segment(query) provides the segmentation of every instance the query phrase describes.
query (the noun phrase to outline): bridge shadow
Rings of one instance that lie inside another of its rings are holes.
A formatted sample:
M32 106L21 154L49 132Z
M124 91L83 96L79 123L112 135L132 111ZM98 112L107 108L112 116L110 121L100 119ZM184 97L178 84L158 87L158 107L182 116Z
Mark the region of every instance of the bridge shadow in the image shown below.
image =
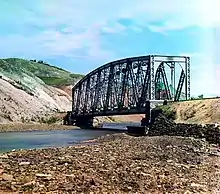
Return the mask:
M147 134L145 128L146 130L146 127L138 126L127 126L127 128L125 129L116 128L104 127L80 127L80 129L87 130L92 130L105 131L109 131L113 132L111 131L118 133L124 133L130 136L137 137L146 136Z
M109 131L107 130L112 131L126 132L128 130L124 129L117 128L103 127L87 127L81 126L80 129L87 130L98 130Z

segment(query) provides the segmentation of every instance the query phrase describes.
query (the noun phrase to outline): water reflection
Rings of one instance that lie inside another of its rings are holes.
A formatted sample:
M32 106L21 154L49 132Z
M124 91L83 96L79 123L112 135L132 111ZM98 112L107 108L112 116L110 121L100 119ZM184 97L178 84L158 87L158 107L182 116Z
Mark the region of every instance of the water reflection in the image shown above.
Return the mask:
M44 131L40 131L18 132L4 132L0 133L0 152L11 151L9 150L18 149L31 149L38 148L55 147L59 147L77 144L82 141L96 138L103 135L115 133L118 131L102 130L93 130L85 129L87 130L78 129L80 130L75 129L73 130L60 130Z

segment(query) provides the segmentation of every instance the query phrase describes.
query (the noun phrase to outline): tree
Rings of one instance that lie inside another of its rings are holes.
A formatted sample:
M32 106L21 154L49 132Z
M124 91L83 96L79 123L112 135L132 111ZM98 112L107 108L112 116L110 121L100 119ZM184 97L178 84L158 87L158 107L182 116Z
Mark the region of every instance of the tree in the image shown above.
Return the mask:
M45 63L41 60L40 60L37 62L42 64Z
M198 96L199 99L203 99L204 97L204 95L202 94Z

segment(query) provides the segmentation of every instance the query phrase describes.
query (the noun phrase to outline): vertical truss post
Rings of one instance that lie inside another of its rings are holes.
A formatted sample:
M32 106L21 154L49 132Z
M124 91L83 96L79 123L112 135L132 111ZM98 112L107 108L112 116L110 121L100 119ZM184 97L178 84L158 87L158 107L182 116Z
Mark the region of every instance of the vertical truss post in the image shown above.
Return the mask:
M114 65L111 65L109 72L108 81L107 91L105 105L104 104L104 109L107 109L111 107L111 103L110 105L109 102L112 103L112 97L111 99L113 86L114 76Z
M95 111L96 110L98 106L97 107L99 98L100 93L99 95L100 85L101 73L100 69L97 74L97 76L95 88L94 102L92 106L93 111Z
M90 100L90 107L89 107L91 111L94 103L95 89L95 76L93 76L95 75L91 76L91 84L90 97L89 96ZM97 76L97 73L96 74Z
M188 69L187 73L188 81L188 99L190 99L190 57L187 57L188 61L187 64L188 68L186 69Z
M175 66L175 62L171 62L170 68L171 70L171 88L170 86L171 92L171 96L172 100L174 100L175 94L176 93L175 88L175 74L174 70ZM169 88L169 85L168 86Z
M146 73L145 71L143 86L142 85L141 97L140 95L138 106L140 107L145 104L146 100L150 100L151 96L150 91L151 93L151 87L150 83L151 83L150 65L150 61L149 59L147 66Z
M190 98L190 57L186 57L185 60L185 71L186 75L185 88L185 94L186 100L189 100Z
M74 101L75 99L75 94L76 92L74 88L72 88L72 112L73 112L76 106L75 105L76 102Z
M107 73L107 69L106 68L102 70L103 72L103 78L102 83L100 83L102 86L102 90L100 91L97 91L100 93L101 91L101 101L102 100L101 104L101 108L103 108L104 109L107 91L108 87L107 89L107 84L105 83L107 83L109 78Z
M131 63L129 59L128 61L127 59L126 66L125 68L122 68L121 73L123 74L122 85L122 89L120 97L120 102L119 107L122 108L124 107L125 101L125 96L126 90L128 86L128 77L129 73L128 75L129 71L128 72L129 68L129 63Z
M77 98L76 107L76 114L80 113L79 112L79 111L81 100L82 87L82 83L80 83L78 90Z
M155 82L154 67L154 57L152 54L150 57L150 61L149 59L150 63L150 75L151 79L150 84L150 89L151 95L150 96L150 100L154 100L155 98Z
M84 108L84 112L87 111L88 111L88 102L90 99L89 98L90 94L89 96L90 90L90 78L92 77L88 77L86 84L85 94L84 105L83 110Z
M176 63L174 61L174 68L173 66L174 72L174 82L173 85L174 83L173 89L174 87L174 99L177 91L176 90Z

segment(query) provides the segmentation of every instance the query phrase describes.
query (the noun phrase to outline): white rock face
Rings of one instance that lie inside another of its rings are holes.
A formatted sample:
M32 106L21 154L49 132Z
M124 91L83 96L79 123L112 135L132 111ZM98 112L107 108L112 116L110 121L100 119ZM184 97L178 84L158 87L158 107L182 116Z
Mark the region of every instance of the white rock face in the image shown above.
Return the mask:
M37 80L32 79L21 79L28 81L24 84L24 83L19 84L14 81L10 78L2 74L2 78L0 80L0 123L8 123L9 121L14 122L22 122L22 120L35 120L44 116L44 115L53 113L59 111L66 111L71 110L71 97L64 91L60 89L46 85L42 82ZM28 86L28 90L24 89L24 86ZM31 84L30 80L33 82Z

